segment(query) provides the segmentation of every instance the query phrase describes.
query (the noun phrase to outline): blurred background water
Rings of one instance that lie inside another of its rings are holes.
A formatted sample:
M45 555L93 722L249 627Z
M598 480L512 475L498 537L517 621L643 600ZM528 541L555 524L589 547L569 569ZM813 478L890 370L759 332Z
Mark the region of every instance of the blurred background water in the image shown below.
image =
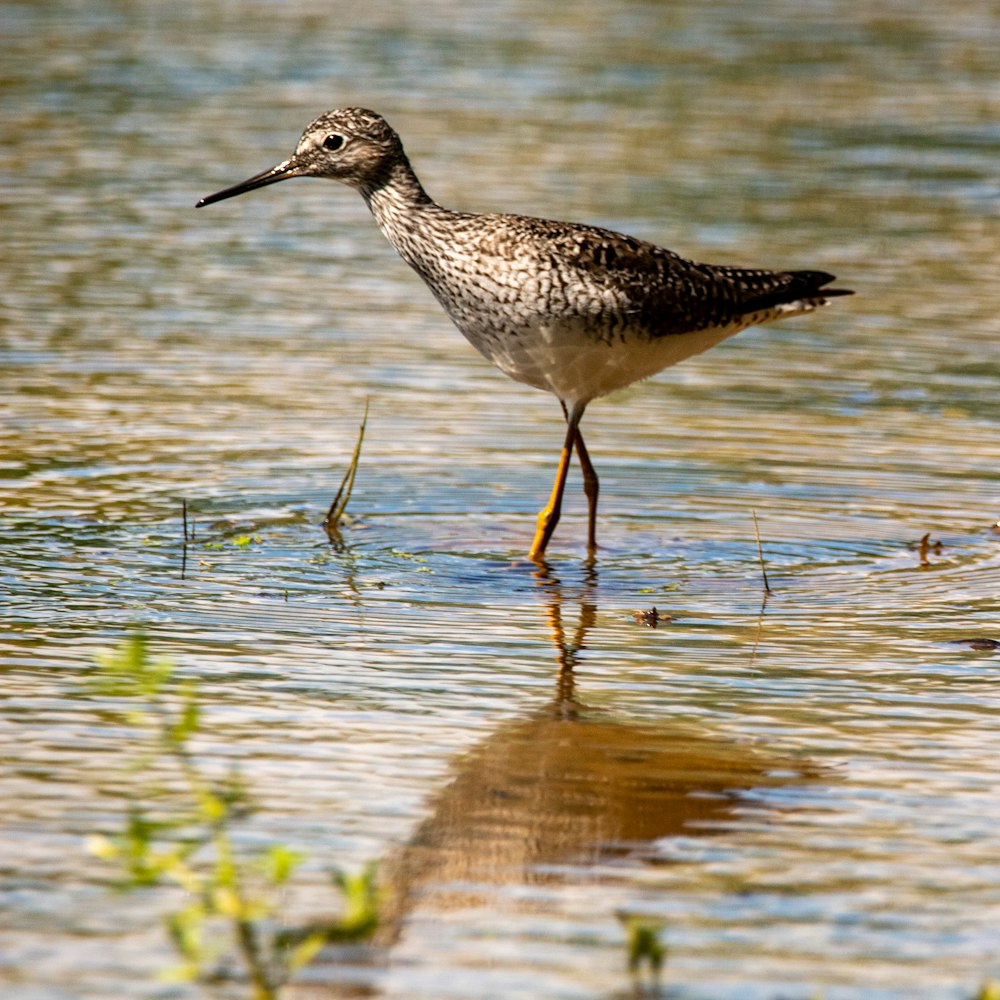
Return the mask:
M301 996L598 998L628 995L618 909L665 919L669 997L965 997L1000 968L1000 803L996 748L1000 661L984 639L998 639L998 207L1000 21L993 3L711 2L284 3L21 0L3 5L0 345L1 792L0 976L5 1000L201 996L197 988L155 981L170 957L159 926L160 894L111 895L107 870L83 853L84 836L118 823L123 806L107 776L129 746L82 683L94 656L137 623L201 685L212 725L205 760L236 760L266 807L251 832L308 848L313 899L325 865L378 861L395 890L380 963L348 970L329 958L309 969ZM755 331L589 409L585 429L603 485L598 564L584 565L585 508L575 479L546 574L522 560L563 439L557 403L492 371L456 333L416 277L395 258L354 193L328 183L298 181L196 212L194 200L282 160L315 114L352 103L380 110L400 132L427 190L447 207L525 212L608 225L711 262L828 269L859 294L821 313ZM318 526L350 456L366 398L372 412L343 548L332 547ZM751 511L757 510L773 594L764 604ZM182 553L181 498L196 529ZM654 629L634 617L655 605L664 617Z

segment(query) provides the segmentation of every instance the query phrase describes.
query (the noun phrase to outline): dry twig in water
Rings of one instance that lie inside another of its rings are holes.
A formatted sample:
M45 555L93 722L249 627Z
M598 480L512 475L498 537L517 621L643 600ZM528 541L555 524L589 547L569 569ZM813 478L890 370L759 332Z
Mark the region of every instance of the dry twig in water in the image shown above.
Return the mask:
M755 510L751 510L754 523L760 565L763 579L765 596L771 594L772 590L769 585L764 559L757 515Z

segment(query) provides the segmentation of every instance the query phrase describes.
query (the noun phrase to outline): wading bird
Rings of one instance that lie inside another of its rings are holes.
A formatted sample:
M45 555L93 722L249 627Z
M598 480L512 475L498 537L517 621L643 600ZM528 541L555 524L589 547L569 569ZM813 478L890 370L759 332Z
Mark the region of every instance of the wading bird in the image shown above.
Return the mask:
M696 263L651 243L597 227L508 214L455 212L439 206L425 193L409 162L398 135L379 114L361 108L344 108L321 115L306 128L292 156L273 167L197 202L199 207L297 176L338 180L359 192L395 250L422 278L461 332L480 353L511 378L554 394L563 408L567 430L550 499L539 515L529 557L540 562L558 521L569 464L574 448L579 459L588 506L588 552L595 553L598 480L579 426L588 403L704 351L745 328L812 311L851 290L826 287L834 276L815 270L776 271Z

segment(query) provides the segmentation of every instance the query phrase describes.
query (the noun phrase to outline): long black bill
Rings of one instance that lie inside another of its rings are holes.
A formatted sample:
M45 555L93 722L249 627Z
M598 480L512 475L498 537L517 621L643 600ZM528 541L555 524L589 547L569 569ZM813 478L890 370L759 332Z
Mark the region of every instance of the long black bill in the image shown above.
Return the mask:
M242 182L205 197L198 201L195 207L202 207L265 186L293 177L300 176L299 166L289 159Z

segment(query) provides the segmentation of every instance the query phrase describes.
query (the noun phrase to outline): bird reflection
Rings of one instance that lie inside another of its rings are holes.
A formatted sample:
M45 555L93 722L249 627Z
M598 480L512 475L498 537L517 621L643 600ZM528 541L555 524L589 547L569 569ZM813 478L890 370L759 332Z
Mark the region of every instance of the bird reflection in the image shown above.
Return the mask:
M666 860L655 844L670 836L706 836L735 824L749 789L796 783L810 778L776 753L725 738L693 724L641 722L584 703L578 695L576 669L587 635L597 622L596 571L592 569L575 601L565 600L561 584L543 564L535 572L554 649L557 669L553 697L546 705L502 725L453 765L451 780L430 803L428 815L409 840L378 866L384 895L375 947L322 957L311 966L314 986L297 985L294 1000L329 1000L330 996L361 998L383 995L378 981L361 974L361 981L345 982L344 962L355 970L383 966L411 920L472 908L498 909L497 891L588 880L598 865L645 865ZM505 891L502 909L539 906L515 892ZM567 620L566 607L576 602L575 624Z
M735 822L744 795L749 789L799 780L787 761L691 725L639 722L584 704L577 695L576 663L598 611L588 592L581 597L575 627L566 626L561 586L541 571L539 582L545 586L545 609L558 665L554 698L543 707L503 725L454 765L452 779L431 803L429 815L410 840L381 866L389 891L381 943L392 944L413 908L444 910L486 904L495 887L537 884L585 876L587 868L604 863L645 863L657 860L655 841L675 835L705 835Z

